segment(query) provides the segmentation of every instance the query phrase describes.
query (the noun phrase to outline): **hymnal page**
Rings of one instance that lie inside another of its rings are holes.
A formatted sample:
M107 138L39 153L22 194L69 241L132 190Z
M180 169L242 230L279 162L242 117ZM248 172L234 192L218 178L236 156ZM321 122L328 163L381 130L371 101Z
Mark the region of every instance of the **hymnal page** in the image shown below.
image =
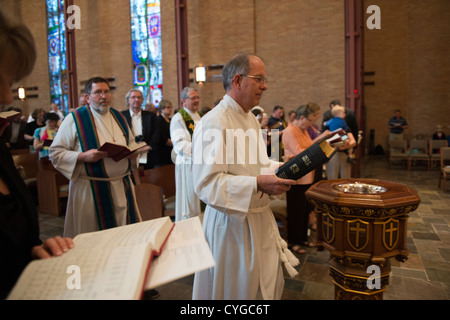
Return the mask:
M108 299L136 299L140 298L151 253L152 243L158 243L154 249L159 251L159 247L163 244L173 225L169 217L161 218L96 232L82 234L74 238L75 247L60 257L33 261L28 265L7 299L45 300Z
M13 121L15 118L21 116L21 113L13 110L8 111L0 112L0 124L3 125L4 123Z
M175 223L175 226L160 256L152 261L145 288L147 290L154 288L189 275L202 270L213 267L215 263L209 246L205 239L199 217L195 217L187 220L183 220Z

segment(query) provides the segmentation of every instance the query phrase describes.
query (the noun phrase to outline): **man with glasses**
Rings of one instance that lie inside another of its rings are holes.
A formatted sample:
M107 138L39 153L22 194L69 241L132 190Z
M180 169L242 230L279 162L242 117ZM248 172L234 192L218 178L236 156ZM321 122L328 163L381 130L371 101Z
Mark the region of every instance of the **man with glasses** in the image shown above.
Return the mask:
M187 87L182 90L180 99L181 101L181 107L173 117L170 123L170 134L173 146L172 159L175 164L176 192L175 207L175 215L176 221L180 221L186 219L197 216L201 213L201 206L200 201L193 189L192 174L192 136L196 125L201 120L201 116L199 112L199 97L198 92L193 88Z
M129 156L117 162L108 157L108 153L97 150L106 142L110 142L131 147L136 143L128 125L122 114L111 107L111 94L109 84L105 79L96 77L88 80L85 90L88 105L77 109L68 116L62 123L58 133L49 150L49 155L54 167L70 180L69 190L64 231L64 236L73 237L81 233L111 228L137 222L141 220L135 197L133 185L131 178L131 170L137 169L137 161L138 153L134 153Z
M281 262L285 265L289 274L293 276L297 273L294 267L299 262L287 248L286 244L281 238L270 207L269 195L277 195L286 192L295 181L281 179L269 171L273 167L278 168L280 163L269 160L262 136L260 124L251 111L253 107L258 106L263 93L267 88L264 62L255 55L240 54L232 58L223 69L223 83L226 94L218 105L204 116L195 129L193 141L193 182L195 190L201 200L207 204L203 221L203 229L217 265L210 269L196 273L194 282L193 299L220 299L233 300L280 299L284 284L283 272ZM240 131L248 134L248 138L236 139ZM243 157L245 161L234 160ZM253 163L248 158L257 159Z
M142 92L136 89L131 89L126 95L125 99L128 110L122 111L122 113L126 119L134 135L136 143L145 141L151 150L147 153L141 153L139 162L143 165L144 169L148 169L153 168L158 165L158 154L157 150L160 136L160 131L157 122L157 118L156 114L142 109L142 104L144 100Z

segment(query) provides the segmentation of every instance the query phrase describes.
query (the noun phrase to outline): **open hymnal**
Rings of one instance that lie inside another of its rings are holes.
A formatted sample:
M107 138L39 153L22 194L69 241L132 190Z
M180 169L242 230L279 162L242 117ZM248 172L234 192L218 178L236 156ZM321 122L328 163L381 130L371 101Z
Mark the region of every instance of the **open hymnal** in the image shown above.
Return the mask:
M97 150L102 151L103 151L108 153L108 157L110 157L116 162L121 160L126 157L135 152L139 152L138 150L147 146L146 142L141 142L136 144L131 147L129 147L122 145L117 144L110 142L106 142Z
M16 119L16 118L21 116L21 113L13 110L9 110L11 111L0 112L0 126L1 126L8 122L9 123Z
M331 146L335 147L339 146L344 145L346 140L348 140L348 137L345 131L341 129L338 129L338 130L331 132L326 140Z
M61 256L40 260L34 260L27 266L7 298L13 300L23 299L29 300L118 300L141 299L147 283L159 285L204 269L214 266L214 259L203 235L198 217L172 224L170 217L165 217L96 232L81 234L74 238L75 247ZM190 267L185 269L186 254L192 254L192 258L197 260ZM169 257L160 262L167 249ZM194 226L195 230L184 227L187 225ZM169 252L173 250L179 250L176 254ZM152 279L152 277L158 277L165 280Z

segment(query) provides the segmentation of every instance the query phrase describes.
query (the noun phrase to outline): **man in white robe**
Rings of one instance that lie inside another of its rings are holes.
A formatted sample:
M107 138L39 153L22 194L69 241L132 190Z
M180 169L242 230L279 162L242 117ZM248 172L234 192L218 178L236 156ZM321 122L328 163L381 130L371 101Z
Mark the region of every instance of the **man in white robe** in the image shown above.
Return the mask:
M265 66L261 59L253 55L237 55L224 67L223 74L224 87L227 93L219 104L211 111L206 114L195 129L193 143L193 180L196 193L207 205L203 222L203 229L215 259L216 267L196 273L194 281L193 299L280 299L284 285L282 261L291 275L295 277L298 261L287 248L287 244L280 237L269 203L269 195L278 195L286 192L295 181L281 179L272 174L280 163L269 160L258 121L250 110L258 105L262 94L267 88L265 80Z
M133 183L129 184L131 191L131 199L127 199L126 186L130 180L128 176L132 170L137 168L137 159L138 153L134 153L128 157L116 162L111 158L107 157L108 153L92 149L83 152L77 127L75 117L76 110L65 118L49 150L49 156L55 168L70 180L64 231L64 237L73 237L81 233L96 231L101 229L96 212L96 199L91 186L91 181L96 180L87 171L85 164L101 162L107 175L106 181L109 185L109 191L112 201L112 211L107 214L112 214L115 221L115 226L121 226L130 223L130 206L133 207L136 222L141 220L134 195ZM118 144L131 146L135 144L134 137L130 132L128 142L123 131L113 116L110 109L111 101L110 90L106 80L97 77L93 81L104 81L106 82L88 82L86 91L89 106L82 107L91 114L96 131L99 147L106 142L113 142Z
M200 201L193 188L192 175L192 135L196 124L200 121L201 117L199 113L199 96L197 90L187 87L182 90L181 97L181 108L173 117L170 124L170 134L173 145L172 157L175 164L176 194L175 197L175 220L179 221L198 216L201 212L201 208Z

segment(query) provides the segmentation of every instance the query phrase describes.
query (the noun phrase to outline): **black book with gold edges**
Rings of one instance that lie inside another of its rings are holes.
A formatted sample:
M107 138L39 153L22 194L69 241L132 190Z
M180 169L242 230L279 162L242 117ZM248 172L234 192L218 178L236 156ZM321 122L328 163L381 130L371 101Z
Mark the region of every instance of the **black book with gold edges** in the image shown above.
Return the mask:
M336 152L336 148L331 145L329 140L331 139L335 141L340 139L335 138L338 136L346 137L344 130L339 130L332 133L326 137L315 143L310 147L299 154L278 168L276 175L280 178L293 180L297 180L329 160Z

